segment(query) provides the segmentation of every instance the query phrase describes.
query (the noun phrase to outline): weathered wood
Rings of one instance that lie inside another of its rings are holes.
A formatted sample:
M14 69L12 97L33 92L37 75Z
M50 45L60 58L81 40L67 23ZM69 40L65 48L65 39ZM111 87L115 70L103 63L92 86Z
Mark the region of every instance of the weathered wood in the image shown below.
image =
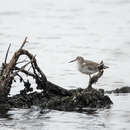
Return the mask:
M19 50L23 49L24 46L27 42L27 38L26 36L20 48L19 49Z
M89 79L88 88L86 89L91 89L93 84L97 82L99 78L103 75L104 70L102 69L103 70L99 70L99 72L95 75Z
M6 65L8 55L11 45L10 43L6 53L4 64Z
M41 78L45 83L47 80L45 75L38 66L36 60L34 56L26 50L22 49L21 49L16 52L15 53L8 65L6 67L5 71L3 75L4 78L1 80L0 81L1 86L0 89L1 92L4 91L4 88L6 91L6 88L10 89L11 86L8 86L8 82L12 75L14 76L13 74L13 70L15 70L15 66L18 60L21 55L25 55L29 57L31 63L35 68L41 76ZM7 92L5 91L2 95L3 97L3 94L5 94L6 97L9 93L7 90ZM20 68L19 71L24 71L24 67L22 68ZM14 78L13 76L12 78Z
M2 68L3 69L0 77L0 97L7 97L10 91L11 86L12 82L12 81L14 78L16 74L17 73L13 71L15 71L15 68L17 64L17 62L20 56L25 55L30 59L30 62L24 65L24 66L19 69L18 71L22 71L20 72L24 71L24 68L30 63L32 64L34 70L35 68L38 73L37 75L36 73L34 74L38 77L36 78L40 80L39 81L42 79L45 83L47 81L46 77L39 67L38 67L35 57L30 53L26 50L23 49L24 46L27 42L27 37L26 37L18 51L15 52L12 58L8 64L6 64L5 65L8 54L10 46L9 47L7 51L4 64L2 64L3 65ZM39 77L38 75L39 73ZM41 79L39 78L41 77Z
M38 105L42 107L42 108L46 108L59 110L74 111L80 111L84 109L84 107L89 107L98 108L110 106L112 102L109 97L104 95L104 90L97 90L92 88L92 84L96 83L98 80L103 74L103 63L102 61L99 67L99 72L95 75L89 80L88 88L84 89L80 89L68 90L57 85L47 80L46 76L42 71L38 65L35 56L34 56L27 50L23 49L24 46L27 42L27 37L26 37L18 51L15 52L9 63L5 63L8 55L9 47L6 54L5 61L2 65L2 73L0 73L0 104L4 103L8 104L5 106L12 107L18 107L23 108L30 107L33 105ZM20 94L9 97L7 96L9 95L12 83L14 80L15 76L17 76L20 78L20 82L24 82L24 89L20 91ZM41 89L41 92L33 92L33 88L30 88L31 84L29 80L25 80L24 77L21 76L19 72L24 73L25 75L33 77L36 83L37 87L36 89ZM18 61L20 57L20 56L25 55L29 60L27 63L25 60L21 62ZM24 68L30 64L33 71L34 72L29 72L30 68L27 70ZM17 67L18 63L22 63L25 64L21 67ZM30 93L27 92L32 92Z

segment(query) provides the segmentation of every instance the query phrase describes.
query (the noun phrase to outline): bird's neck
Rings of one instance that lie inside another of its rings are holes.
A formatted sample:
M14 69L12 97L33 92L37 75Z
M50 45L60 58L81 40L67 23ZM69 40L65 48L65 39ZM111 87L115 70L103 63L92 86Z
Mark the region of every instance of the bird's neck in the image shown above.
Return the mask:
M83 63L84 62L77 62L78 68L82 68L81 67Z
M83 64L84 63L84 59L83 61L78 61L78 64Z

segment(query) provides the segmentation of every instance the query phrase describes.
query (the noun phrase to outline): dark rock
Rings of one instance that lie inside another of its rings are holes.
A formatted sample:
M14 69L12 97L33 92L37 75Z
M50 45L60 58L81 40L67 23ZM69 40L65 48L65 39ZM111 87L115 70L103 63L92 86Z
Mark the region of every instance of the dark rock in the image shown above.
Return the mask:
M115 93L130 93L130 87L124 86L126 87L118 88L114 89L116 90L107 91L104 93L110 93L108 94Z
M104 95L104 90L102 89L97 90L92 88L93 89L82 89L78 88L80 89L74 89L69 91L69 94L71 93L71 95L66 95L67 96L55 94L51 91L52 92L48 92L47 96L46 93L42 92L41 93L35 92L28 94L20 95L22 94L16 95L14 96L9 99L8 102L12 107L28 108L32 106L33 105L37 105L43 108L58 110L67 111L85 111L87 107L88 108L94 108L98 109L99 108L110 107L112 103L111 99L108 96Z

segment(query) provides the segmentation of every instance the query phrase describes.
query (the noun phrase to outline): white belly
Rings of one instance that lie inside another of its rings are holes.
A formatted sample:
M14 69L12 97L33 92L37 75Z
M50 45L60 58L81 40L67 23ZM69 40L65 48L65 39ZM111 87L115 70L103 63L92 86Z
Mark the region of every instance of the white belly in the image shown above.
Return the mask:
M86 66L82 67L81 65L78 65L78 69L80 72L88 75L93 74L99 71L97 70L99 69L90 69Z

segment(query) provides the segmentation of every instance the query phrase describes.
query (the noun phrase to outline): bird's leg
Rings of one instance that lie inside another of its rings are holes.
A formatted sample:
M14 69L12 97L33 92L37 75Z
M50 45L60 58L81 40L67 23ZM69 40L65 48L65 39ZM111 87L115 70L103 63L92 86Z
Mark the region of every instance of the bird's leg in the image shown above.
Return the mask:
M91 79L91 75L89 73L89 81Z
M92 79L90 74L89 73L89 78L88 89L91 89L92 88L91 79Z

